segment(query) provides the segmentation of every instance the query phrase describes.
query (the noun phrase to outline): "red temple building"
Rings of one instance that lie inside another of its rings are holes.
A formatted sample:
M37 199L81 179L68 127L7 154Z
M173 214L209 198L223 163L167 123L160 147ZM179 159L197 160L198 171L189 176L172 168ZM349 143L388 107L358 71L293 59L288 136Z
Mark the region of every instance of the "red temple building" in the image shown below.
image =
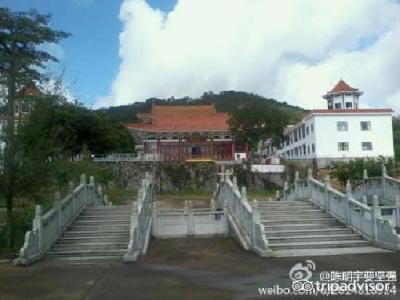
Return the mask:
M175 106L153 105L150 113L141 113L137 115L141 122L128 124L128 128L134 136L137 143L137 153L145 159L169 161L194 161L198 160L223 161L228 161L246 158L246 147L238 147L234 142L230 132L228 123L229 117L227 113L220 113L216 111L214 105L195 105Z

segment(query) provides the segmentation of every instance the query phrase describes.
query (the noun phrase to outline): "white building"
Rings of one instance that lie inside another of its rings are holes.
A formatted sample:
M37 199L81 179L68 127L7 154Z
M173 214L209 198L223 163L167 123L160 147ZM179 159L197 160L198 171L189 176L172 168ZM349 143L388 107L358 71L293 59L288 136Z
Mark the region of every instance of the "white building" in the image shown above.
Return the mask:
M320 168L325 166L334 161L347 161L362 158L377 158L381 156L387 158L394 158L394 153L392 123L393 110L389 109L359 109L359 97L363 92L348 85L341 79L338 84L322 98L327 99L328 109L310 111L300 122L295 125L287 127L284 133L284 140L279 147L273 147L272 142L267 143L264 154L275 155L288 159L302 161Z

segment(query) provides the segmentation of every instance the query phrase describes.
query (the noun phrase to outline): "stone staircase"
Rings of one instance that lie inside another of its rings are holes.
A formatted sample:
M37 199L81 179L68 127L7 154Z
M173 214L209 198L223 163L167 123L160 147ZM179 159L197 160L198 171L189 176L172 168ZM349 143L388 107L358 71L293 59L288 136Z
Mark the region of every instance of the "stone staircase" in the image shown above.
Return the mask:
M61 238L52 247L45 255L45 261L53 263L85 264L92 263L105 263L122 262L122 257L127 251L129 239L131 206L88 206L75 220L68 228Z
M364 239L358 234L326 213L317 206L307 201L284 201L264 202L260 201L258 207L260 222L265 226L265 234L271 248L276 256L280 257L295 256L330 255L361 253L390 252L390 251L375 247L368 241Z

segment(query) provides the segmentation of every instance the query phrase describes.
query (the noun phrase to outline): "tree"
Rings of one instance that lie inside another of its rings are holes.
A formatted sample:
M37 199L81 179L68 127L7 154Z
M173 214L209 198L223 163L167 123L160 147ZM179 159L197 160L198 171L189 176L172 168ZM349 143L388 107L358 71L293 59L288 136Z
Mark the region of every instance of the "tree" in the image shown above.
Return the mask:
M6 145L4 153L4 164L5 196L7 211L7 238L8 246L12 247L14 242L12 226L13 222L12 214L13 206L13 200L16 192L15 187L17 183L19 162L17 158L17 154L15 116L15 103L17 90L23 86L34 81L40 82L44 77L42 71L48 62L55 62L58 60L40 47L41 46L50 43L57 43L70 35L62 31L56 31L49 27L50 15L43 15L33 10L25 12L13 12L6 8L0 8L0 82L6 89L7 121L6 138L5 136Z
M33 152L36 148L42 156L42 160L52 156L52 160L62 157L70 157L87 151L91 153L100 154L107 154L113 152L133 152L135 148L135 144L133 138L124 124L118 121L112 120L103 113L92 111L79 105L66 102L56 96L47 96L37 100L28 118L21 128L21 142L25 152Z
M289 117L288 113L278 108L271 107L265 101L254 100L243 105L237 108L233 111L229 122L231 131L235 134L237 142L248 143L251 148L254 149L259 141L266 140L264 139L279 137L282 135L284 127L288 124Z
M400 155L400 117L394 117L393 120L393 132L394 142L394 146L396 161L399 161Z

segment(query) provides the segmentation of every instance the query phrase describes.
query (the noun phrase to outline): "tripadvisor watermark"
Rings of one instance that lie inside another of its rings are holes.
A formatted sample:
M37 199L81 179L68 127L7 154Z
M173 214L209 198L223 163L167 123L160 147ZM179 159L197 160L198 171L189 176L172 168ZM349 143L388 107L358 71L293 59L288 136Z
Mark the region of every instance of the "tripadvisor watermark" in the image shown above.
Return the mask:
M289 276L292 281L291 285L287 287L276 285L269 287L263 287L258 289L259 294L263 296L278 295L324 295L328 296L333 295L396 295L397 289L397 275L396 271L384 271L378 270L358 271L322 271L316 275L316 264L311 260L307 260L303 263L298 263L293 266L289 272Z

